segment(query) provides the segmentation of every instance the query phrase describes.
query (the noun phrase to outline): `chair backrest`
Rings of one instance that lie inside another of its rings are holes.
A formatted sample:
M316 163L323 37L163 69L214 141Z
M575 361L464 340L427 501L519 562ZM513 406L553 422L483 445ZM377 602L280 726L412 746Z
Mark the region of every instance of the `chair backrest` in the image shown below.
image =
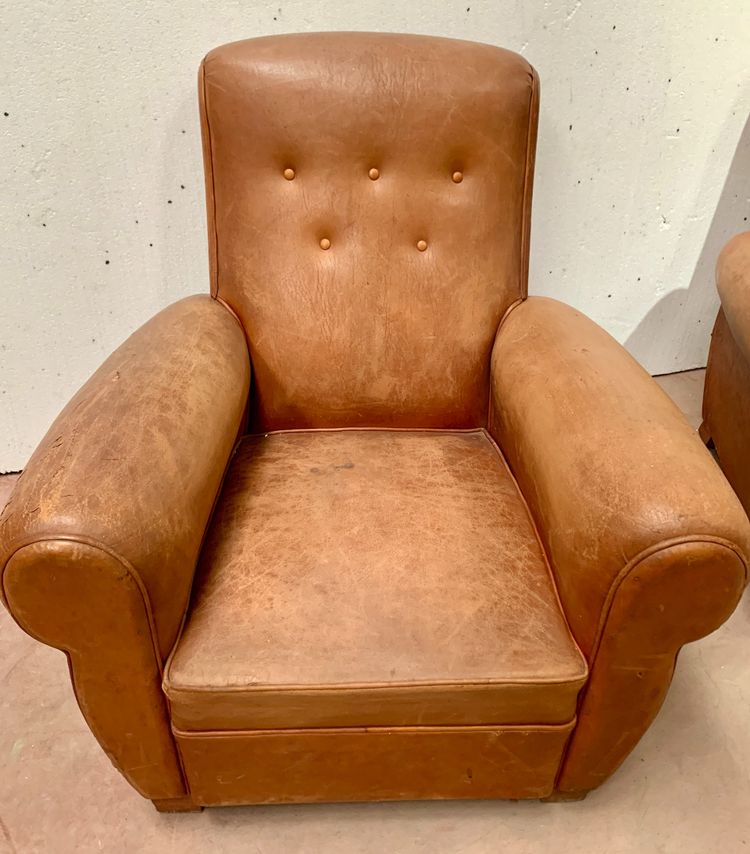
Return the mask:
M236 312L248 335L253 367L252 428L256 430L335 426L470 427L486 423L489 358L497 327L505 311L526 292L530 207L538 105L538 82L532 67L520 56L492 46L425 36L361 33L319 33L260 38L226 45L209 53L201 66L200 85L208 207L212 292Z

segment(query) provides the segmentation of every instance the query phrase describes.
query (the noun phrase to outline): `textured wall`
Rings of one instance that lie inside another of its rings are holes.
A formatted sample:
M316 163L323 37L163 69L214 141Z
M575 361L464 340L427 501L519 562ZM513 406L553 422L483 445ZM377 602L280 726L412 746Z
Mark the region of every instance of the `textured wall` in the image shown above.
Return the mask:
M703 365L715 304L712 265L720 244L747 220L750 185L750 52L750 17L745 0L634 0L626 5L613 0L543 0L438 2L434 0L325 0L125 2L6 0L1 9L0 98L0 285L0 471L20 468L57 411L110 350L158 308L183 295L208 288L195 74L201 56L214 45L243 37L296 30L356 29L414 31L489 41L522 52L540 70L542 105L532 247L531 292L558 296L585 310L626 344L655 373Z

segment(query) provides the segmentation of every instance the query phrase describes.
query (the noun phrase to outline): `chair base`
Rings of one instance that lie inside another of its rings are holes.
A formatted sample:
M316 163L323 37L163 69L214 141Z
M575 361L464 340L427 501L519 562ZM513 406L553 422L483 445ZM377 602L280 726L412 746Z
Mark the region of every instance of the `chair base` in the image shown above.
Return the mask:
M310 803L474 799L539 799L550 792L560 765L562 753L573 726L573 721L565 725L509 726L390 727L260 731L190 732L174 731L193 800L207 806L221 806L284 803Z
M163 813L190 812L200 812L204 808L194 803L190 796L186 795L185 797L166 799L153 799L152 802L156 810Z
M152 801L157 811L163 813L172 813L201 812L205 807L195 804L188 795L182 798L164 799L156 799ZM555 791L551 795L538 799L544 803L572 802L583 801L586 797L589 791L575 792L565 792ZM519 799L511 798L511 802L515 802Z

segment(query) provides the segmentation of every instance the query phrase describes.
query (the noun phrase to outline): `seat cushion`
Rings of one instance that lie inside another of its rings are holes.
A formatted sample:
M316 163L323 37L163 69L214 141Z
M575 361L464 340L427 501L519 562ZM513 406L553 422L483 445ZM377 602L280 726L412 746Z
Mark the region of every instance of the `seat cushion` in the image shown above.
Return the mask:
M205 730L362 726L549 724L571 721L588 670L563 617L551 574L526 507L497 447L484 431L331 430L282 432L244 438L232 463L203 552L184 630L166 670L164 684L177 730Z

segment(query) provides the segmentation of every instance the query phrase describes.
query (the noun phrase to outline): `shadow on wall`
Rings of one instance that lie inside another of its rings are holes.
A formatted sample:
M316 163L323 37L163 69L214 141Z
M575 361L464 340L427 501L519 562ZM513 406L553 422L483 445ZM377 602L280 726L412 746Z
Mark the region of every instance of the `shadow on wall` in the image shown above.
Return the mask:
M688 288L679 288L668 293L651 308L626 340L625 347L636 356L647 351L677 317L682 316L683 325L682 336L705 335L706 349L702 363L691 367L705 367L709 336L718 306L718 296L715 291L715 267L718 256L725 243L738 232L750 228L750 222L747 201L750 196L750 116L743 129L713 217Z

